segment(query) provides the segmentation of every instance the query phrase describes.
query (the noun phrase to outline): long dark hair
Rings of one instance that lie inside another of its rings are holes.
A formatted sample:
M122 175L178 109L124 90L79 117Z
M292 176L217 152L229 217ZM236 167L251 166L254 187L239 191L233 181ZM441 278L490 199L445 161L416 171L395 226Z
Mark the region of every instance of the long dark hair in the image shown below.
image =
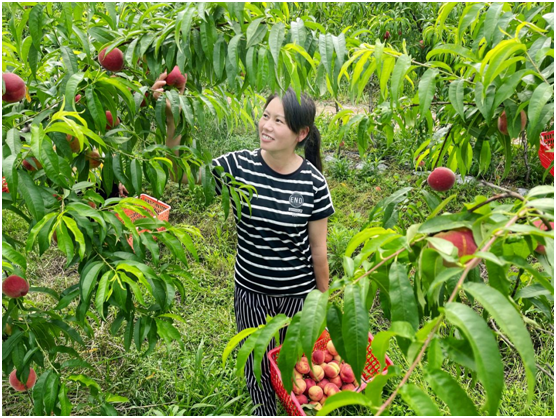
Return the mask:
M314 124L316 112L316 107L313 99L304 93L301 94L301 103L300 103L294 90L290 86L281 97L276 93L272 94L268 97L264 107L265 110L270 102L277 97L281 98L285 114L286 125L297 135L304 127L309 127L309 132L306 138L302 141L298 143L297 147L304 147L305 158L315 166L318 170L322 172L322 164L320 148L321 142L320 132Z

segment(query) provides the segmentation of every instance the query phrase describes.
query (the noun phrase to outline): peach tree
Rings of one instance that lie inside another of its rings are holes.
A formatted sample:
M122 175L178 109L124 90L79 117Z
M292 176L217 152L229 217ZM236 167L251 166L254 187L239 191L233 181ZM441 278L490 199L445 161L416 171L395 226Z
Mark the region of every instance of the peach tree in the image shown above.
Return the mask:
M383 414L398 394L419 415L440 415L440 406L431 398L430 391L447 406L452 415L497 414L504 385L504 363L493 328L515 347L522 359L528 387L528 400L533 399L536 377L535 352L526 324L537 323L527 314L534 306L548 322L553 322L554 268L554 187L537 186L524 196L493 185L500 192L492 197L478 196L455 213L446 213L446 208L458 195L444 196L427 188L404 188L379 202L370 212L368 225L350 241L344 257L344 275L333 279L328 292L313 291L308 295L303 310L290 319L282 315L268 319L266 326L245 330L230 341L223 355L224 363L234 348L245 339L237 355L237 373L241 376L249 354L258 362L263 356L267 345L281 328L288 327L278 359L283 385L289 393L294 389L294 368L304 353L310 359L315 342L326 326L341 357L351 365L359 382L366 363L370 310L377 295L390 327L374 336L372 351L384 367L388 346L394 338L410 366L406 371L396 366L370 380L364 393L344 391L329 397L318 414L323 416L341 406L356 404L366 406L373 414ZM410 137L416 128L426 133L416 153L416 166L423 161L431 168L445 166L464 175L472 169L484 174L490 166L493 152L498 146L505 152L505 176L512 165L512 139L521 136L530 147L539 147L539 133L549 128L554 112L553 6L549 5L515 4L469 4L448 24L450 14L461 4L451 3L441 6L435 24L424 29L423 36L427 45L426 62L415 61L402 46L400 50L378 38L374 44L360 42L346 31L344 51L329 34L319 40L320 59L315 84L332 95L345 76L355 100L360 97L374 74L380 83L381 102L372 113L356 114L351 110L341 110L332 121L343 134L356 129L357 145L362 156L367 153L370 133L380 133L392 144L396 125L402 136ZM453 365L480 384L485 394L485 403L476 406L458 380L445 370ZM425 370L426 388L411 383L412 373L419 365ZM391 378L395 388L384 400L382 391Z
M498 31L483 42L485 20L471 20L481 9L465 10L457 43L478 38L471 65L464 46L448 47L448 51L434 52L444 59L417 64L406 54L381 43L361 43L357 29L333 33L295 5L247 3L38 3L31 6L13 3L3 5L3 73L15 73L25 84L24 96L19 81L3 79L2 169L7 185L2 206L29 225L22 238L3 233L3 275L26 278L32 292L43 292L54 302L47 308L28 297L3 297L3 374L10 375L15 368L18 382L28 382L32 367L38 377L32 392L36 414L70 414L72 406L68 395L79 385L86 386L103 414L115 413L112 403L126 400L107 392L85 372L89 366L77 352L103 320L109 323L112 334L122 336L125 348L151 353L160 338L167 344L182 340L173 323L181 319L170 311L177 292L183 293L188 280L186 265L197 257L193 238L199 233L193 226L177 226L151 218L152 208L140 199L118 197L118 183L134 196L145 190L160 199L169 179L187 177L191 188L199 170L210 171L212 156L193 135L209 113L232 128L240 123L253 127L258 117L261 94L293 86L296 91L336 97L341 86L348 86L356 97L376 73L383 100L373 114L352 117L343 110L334 122L342 120L341 134L356 127L360 153L366 154L369 133L380 131L391 141L393 120L403 129L421 121L435 140L424 145L438 163L447 157L449 166L463 173L469 166L469 148L461 145L465 127L482 139L475 129L495 132L493 116L503 101L509 118L508 133L515 132L514 116L527 107L527 131L534 135L546 121L546 107L553 103L538 77L549 67L551 18L542 7L533 16L503 15L486 4L488 23L499 22L503 33L517 33L514 42L527 41L508 56L522 75L513 91L508 79L514 66L495 74L476 66L484 61L485 69L493 57L485 52L502 46ZM280 363L285 377L300 349L295 334L302 332L301 347L307 350L326 321L336 343L345 337L346 359L359 371L368 304L378 286L385 311L396 325L390 330L409 355L432 346L440 362L439 338L423 343L424 334L451 316L445 313L448 291L461 287L443 273L442 258L456 263L455 248L428 236L447 228L471 228L483 257L502 284L511 265L518 265L550 293L550 256L542 273L523 262L539 240L553 255L552 234L520 223L534 216L549 221L554 212L546 200L551 191L541 188L514 206L476 203L483 206L451 217L437 216L413 226L396 226L409 192L423 198L436 216L447 204L433 193L403 190L382 202L376 209L390 224L379 223L358 236L345 260L346 276L332 283L334 295L313 293L308 300L304 316L293 317ZM54 244L78 271L80 280L61 291L39 286L27 273L27 256L35 251L40 256ZM438 80L459 82L447 91L458 99L437 115L457 123L444 137L441 130L433 134L432 99ZM291 322L288 318L276 318L266 328L255 332L239 352L240 367L249 347L259 350L275 329ZM184 93L171 86L155 101L151 87L162 72L177 71L186 81ZM235 182L223 200L224 211L247 204L253 190ZM435 29L439 48L451 41L445 22L451 6L443 6ZM165 144L168 117L172 117L182 144L170 150ZM414 85L420 73L416 67L427 68L412 99L403 95L405 80ZM423 264L422 286L406 280L409 267ZM213 199L213 176L205 175L203 189L209 203ZM477 277L476 260L455 269L460 273ZM466 101L484 91L479 112ZM375 353L386 349L388 336L377 337ZM502 102L491 101L493 88L504 92ZM161 262L162 245L168 249L172 262ZM531 354L522 342L518 345L529 366ZM431 263L418 261L423 253L439 267L430 272ZM423 399L418 389L410 389L408 399ZM508 332L510 338L525 339L521 330ZM490 232L499 240L493 247L486 239ZM489 148L485 145L477 155L487 159ZM328 303L328 295L335 303L343 295L343 307ZM428 296L429 286L438 277L442 278ZM481 382L488 373L476 365ZM146 216L132 224L133 212ZM363 402L357 393L346 402ZM493 397L497 392L490 385L487 393ZM459 98L466 97L462 114ZM423 246L428 239L436 249ZM501 381L496 373L489 383ZM515 246L501 245L508 240ZM415 294L414 305L408 295Z

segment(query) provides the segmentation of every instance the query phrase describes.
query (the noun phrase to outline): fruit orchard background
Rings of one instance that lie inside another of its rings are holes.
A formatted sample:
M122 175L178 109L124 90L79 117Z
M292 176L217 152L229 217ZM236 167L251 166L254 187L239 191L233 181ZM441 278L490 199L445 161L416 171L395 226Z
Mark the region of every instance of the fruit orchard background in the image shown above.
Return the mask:
M537 162L540 132L554 128L554 16L552 3L343 4L231 3L3 3L3 71L18 74L27 85L23 100L2 104L2 169L9 191L3 194L3 272L27 278L32 289L24 298L3 298L3 377L15 370L22 381L33 367L38 381L27 398L3 385L3 407L18 413L144 413L187 414L248 413L251 407L230 363L221 370L215 360L234 346L230 285L234 236L226 217L231 204L248 203L251 190L239 187L219 204L214 204L211 177L199 188L192 182L199 170L208 170L212 156L241 147L257 147L253 134L265 94L290 86L334 105L336 113L318 117L326 148L337 158L326 166L338 215L330 221L330 258L333 280L329 294L311 294L306 310L292 319L291 334L300 326L309 331L301 341L287 335L281 366L286 385L298 353L307 351L326 324L335 342L345 340L346 358L356 371L362 369L365 335L370 330L377 335L372 347L378 357L387 350L397 366L363 393L332 396L321 414L349 404L361 415L380 412L430 414L553 413L553 231L541 231L533 222L553 223L553 179ZM427 171L440 166L493 183L502 190L462 184L444 195L430 191L412 168ZM103 198L122 182L133 197L144 191L173 205L170 223L147 219L133 225L128 214L148 209L140 199ZM456 249L431 235L463 227L471 229L481 252L458 260ZM147 92L159 74L176 66L188 76L184 95L171 88L156 102ZM165 146L165 98L169 98L178 133L183 135L179 158ZM98 64L98 53L121 49L124 67L113 74ZM259 353L270 334L254 329L247 346ZM174 166L191 181L184 189L169 181ZM357 151L362 170L354 171L346 158ZM267 328L289 325L290 318L273 318ZM247 348L233 354L241 371ZM98 150L102 166L93 168L92 149ZM516 411L512 395L523 399L524 409ZM516 185L531 190L522 196L509 189ZM107 123L107 112L121 122L116 127ZM538 244L545 244L546 256L534 252ZM378 168L386 163L391 168L386 177ZM464 263L446 269L443 260ZM507 129L498 129L504 111ZM137 233L136 226L156 232ZM528 120L522 129L522 110Z

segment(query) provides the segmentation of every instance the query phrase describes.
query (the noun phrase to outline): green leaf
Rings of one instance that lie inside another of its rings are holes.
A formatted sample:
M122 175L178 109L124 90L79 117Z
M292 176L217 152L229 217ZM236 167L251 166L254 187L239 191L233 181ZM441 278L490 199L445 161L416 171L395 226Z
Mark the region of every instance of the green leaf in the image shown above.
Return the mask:
M300 323L301 333L300 338L302 347L305 354L310 357L313 351L313 348L316 341L323 329L326 315L326 311L329 293L328 291L324 293L317 289L315 289L309 293L304 303L302 311Z
M454 108L461 117L463 121L465 121L464 102L464 79L459 79L454 81L450 84L449 91L449 98L450 102Z
M261 332L260 326L256 331L251 334L243 344L238 353L236 364L237 369L236 370L236 375L240 378L244 376L244 370L247 360L253 349L256 343L258 336Z
M34 6L31 11L29 17L29 24L28 28L31 35L33 42L33 46L37 49L35 50L40 50L42 37L43 37L43 19L45 19L45 16L43 12L44 4L39 3Z
M403 399L416 414L422 416L440 416L441 414L438 408L431 398L419 387L413 384L406 384L400 389L400 393Z
M546 104L552 98L554 87L546 83L540 83L535 89L529 103L527 114L528 118L527 135L530 141L534 141L533 144L538 144L540 133L544 128L542 125L542 114Z
M109 286L109 280L110 276L114 276L114 271L109 271L104 273L99 282L99 283L95 298L95 306L98 313L104 318L103 307L104 303L107 298Z
M391 321L404 321L410 323L416 331L419 325L419 315L415 298L412 287L409 281L405 265L395 261L390 268L389 279L389 284L391 308Z
M346 357L345 343L344 343L342 323L343 319L343 314L340 308L336 305L332 305L328 308L327 317L327 327L332 340L335 347L337 351L341 358L345 359Z
M496 415L501 398L504 381L504 371L498 346L492 332L482 318L471 308L463 304L450 302L446 306L446 319L461 330L472 347L475 360L477 367L477 374L485 389L487 400L485 406L490 415ZM460 414L453 411L451 411L455 414Z
M254 347L253 370L256 379L260 385L260 381L262 372L262 361L270 342L276 333L285 325L289 322L289 318L283 314L278 314L269 321L267 323L258 336L257 340Z
M44 217L45 213L44 203L42 198L40 189L35 184L27 172L22 170L18 171L19 177L18 191L24 199L27 208L36 221L40 221Z
M226 361L229 355L238 344L244 339L253 333L258 329L256 328L246 328L233 337L227 344L223 352L222 359L222 367L224 368L226 364Z
M26 259L22 254L17 251L7 242L3 240L2 245L2 257L20 266L23 270L27 270L27 266Z
M438 74L438 70L433 68L429 68L423 75L419 83L418 91L419 101L419 106L421 115L425 115L426 112L428 112L435 93L436 83L435 79Z
M68 380L75 381L80 383L90 388L95 388L96 390L101 391L99 384L89 377L82 374L78 374L76 375L72 375L68 376Z
M273 57L275 65L276 63L277 65L280 61L279 57L281 48L284 41L285 35L285 26L283 22L278 22L272 26L269 36L268 44L270 49L271 55Z
M344 314L342 320L342 335L346 336L350 335L349 344L346 340L344 347L346 355L345 360L352 368L357 382L361 384L361 376L365 367L368 341L369 323L369 317L361 293L361 287L357 284L349 284L344 291Z
M534 395L536 369L535 358L535 352L532 344L531 337L519 313L503 294L497 290L483 283L470 283L464 284L464 290L472 295L492 316L496 321L502 330L514 344L521 357L525 367L528 385L528 399L530 403Z
M317 416L323 416L327 415L331 412L339 408L350 405L360 405L367 408L371 408L371 403L366 396L362 394L357 392L345 391L341 391L332 396L327 399L325 404L322 409L318 411Z
M282 379L282 383L289 394L293 389L293 385L292 381L294 368L301 355L300 350L301 350L300 339L300 326L301 312L297 312L293 317L289 326L288 327L284 341L278 357L278 367L279 367Z
M476 416L480 415L475 406L463 388L445 371L438 369L429 370L426 375L426 380L438 397L448 405L452 416Z
M394 67L392 75L391 88L392 99L396 105L399 98L403 90L403 81L407 72L411 65L411 58L407 55L404 54L397 59Z

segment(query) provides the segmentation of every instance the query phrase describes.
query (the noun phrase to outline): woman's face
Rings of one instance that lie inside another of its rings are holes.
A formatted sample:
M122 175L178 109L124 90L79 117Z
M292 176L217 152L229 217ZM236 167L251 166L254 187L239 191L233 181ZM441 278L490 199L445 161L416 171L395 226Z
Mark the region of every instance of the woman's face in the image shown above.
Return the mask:
M306 135L303 130L298 134L294 133L288 126L286 122L284 109L280 99L276 96L268 105L264 111L259 123L259 136L261 149L271 152L276 151L289 151L293 152L298 142L304 139Z

